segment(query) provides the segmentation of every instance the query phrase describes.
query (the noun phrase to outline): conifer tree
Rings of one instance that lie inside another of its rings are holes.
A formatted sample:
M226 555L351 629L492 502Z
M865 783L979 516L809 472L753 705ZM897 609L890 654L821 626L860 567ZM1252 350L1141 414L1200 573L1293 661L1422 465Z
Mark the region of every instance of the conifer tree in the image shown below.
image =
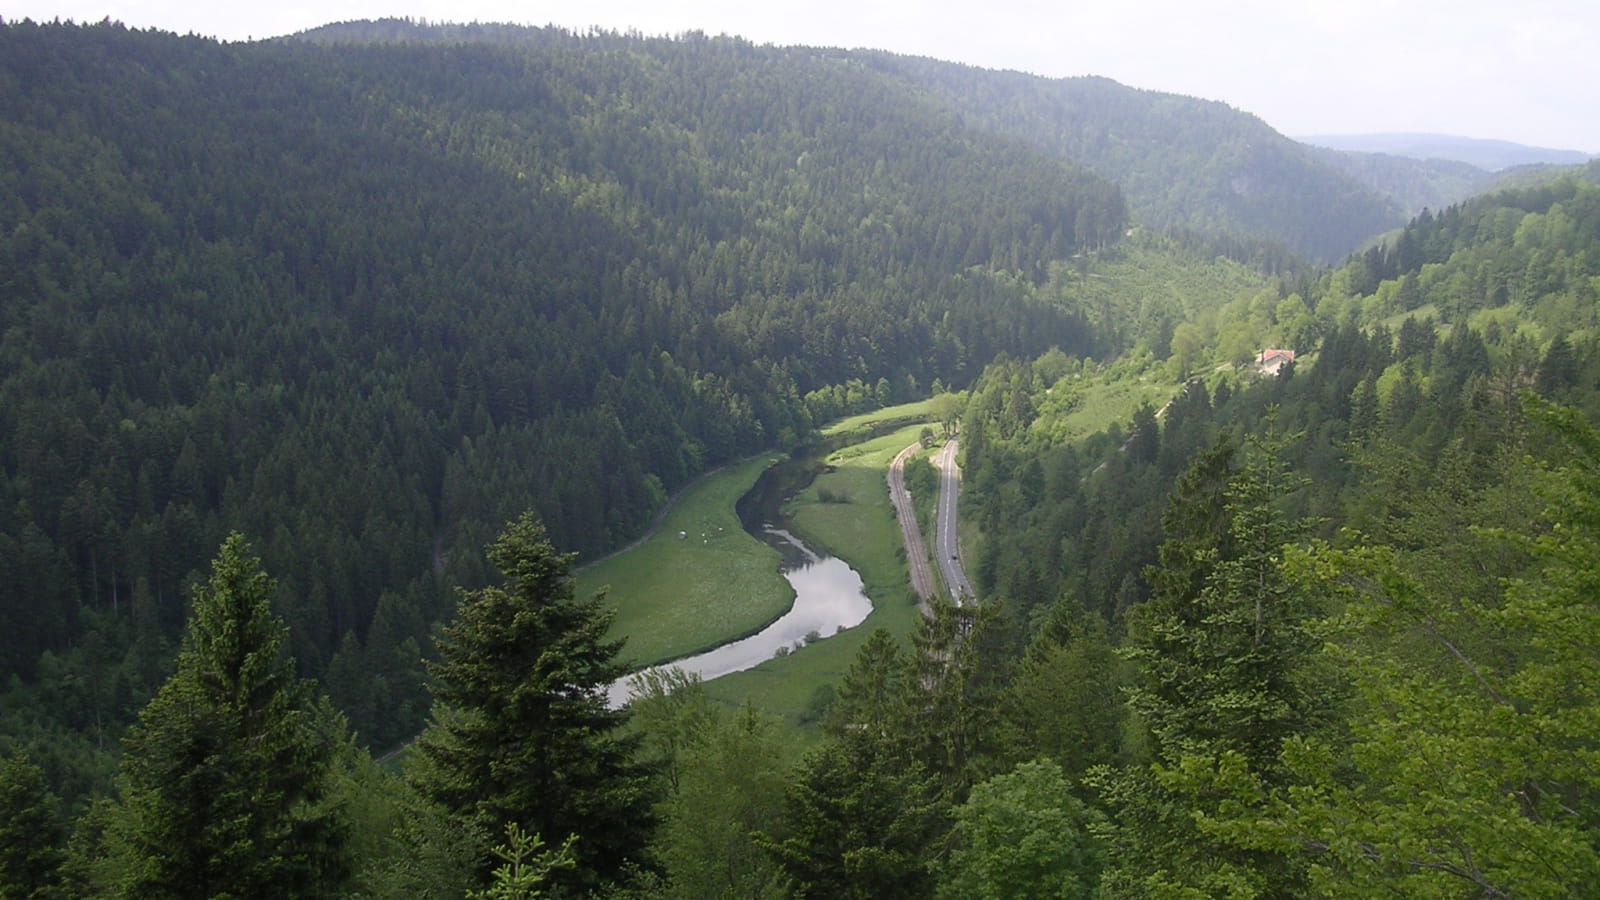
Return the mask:
M268 604L274 586L240 534L231 534L223 543L207 583L198 592L175 672L143 711L128 736L122 765L121 802L107 834L118 884L108 886L117 895L144 898L261 898L338 896L348 868L343 855L344 826L339 815L324 802L335 739L319 731L309 706L309 685L300 679L281 650L287 630Z
M1106 897L1181 896L1293 897L1301 895L1303 872L1293 844L1285 835L1240 827L1238 820L1255 817L1287 784L1289 776L1279 757L1284 741L1311 730L1321 721L1319 703L1331 702L1310 689L1306 673L1313 646L1308 625L1312 608L1280 569L1280 549L1303 534L1305 524L1284 516L1275 501L1304 482L1285 471L1276 440L1253 447L1242 472L1231 472L1229 442L1221 441L1186 473L1163 524L1166 534L1159 565L1147 573L1155 592L1131 628L1128 654L1141 668L1128 702L1152 736L1153 765L1093 775L1102 798L1113 814L1113 861L1101 891Z
M56 801L47 788L42 770L23 755L0 752L0 900L32 900L56 896L54 891L58 883L65 835L56 810Z
M617 734L627 712L608 708L604 688L627 671L616 659L623 642L604 639L613 615L601 605L601 595L577 598L569 575L572 555L555 552L541 523L530 511L511 523L488 550L488 558L504 576L506 583L460 594L457 620L444 629L439 662L433 669L434 719L418 743L425 759L413 779L424 794L488 834L500 833L513 822L553 844L576 834L576 866L555 876L559 881L584 886L619 877L639 857L653 825L648 767L635 761L636 741Z
M857 734L830 741L806 758L785 794L787 837L780 841L766 838L763 842L776 858L794 896L801 898L854 898L878 900L929 897L933 886L927 866L933 841L943 831L944 810L935 800L935 783L915 760L901 760L867 734Z

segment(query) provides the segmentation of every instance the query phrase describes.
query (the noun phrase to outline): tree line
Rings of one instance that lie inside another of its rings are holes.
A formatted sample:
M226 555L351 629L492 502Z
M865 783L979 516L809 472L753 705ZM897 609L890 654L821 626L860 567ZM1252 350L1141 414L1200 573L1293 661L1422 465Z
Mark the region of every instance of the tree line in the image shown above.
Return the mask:
M0 295L0 663L8 732L35 735L54 749L46 766L79 796L109 773L106 751L167 672L206 560L229 532L249 533L278 585L275 601L300 673L321 679L364 736L380 747L416 732L429 705L420 674L434 625L453 610L452 585L483 586L494 576L479 551L504 523L531 505L559 546L592 555L637 535L673 490L710 467L760 449L803 445L821 415L923 396L934 380L969 380L1000 348L1029 354L1057 344L1086 352L1111 339L1039 293L1043 264L1120 233L1127 213L1116 187L1048 155L974 131L891 80L825 55L757 47L735 39L658 39L525 28L514 41L220 43L103 23L84 27L23 21L0 26Z

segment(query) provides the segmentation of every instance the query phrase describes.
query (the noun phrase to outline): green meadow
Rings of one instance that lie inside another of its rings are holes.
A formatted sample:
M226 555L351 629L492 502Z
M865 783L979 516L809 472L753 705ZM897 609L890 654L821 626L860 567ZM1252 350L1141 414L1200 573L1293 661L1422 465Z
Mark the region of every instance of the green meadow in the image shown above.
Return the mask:
M746 702L799 724L811 721L821 696L844 675L871 631L882 627L899 636L909 635L921 623L914 593L911 588L899 530L887 494L886 471L894 455L917 438L923 424L917 423L868 441L843 448L827 457L832 470L818 476L812 485L797 496L787 509L799 533L808 541L848 562L861 576L875 609L861 625L814 643L786 656L776 657L752 669L705 683L708 696L731 705Z
M754 458L711 475L683 491L654 534L630 549L577 572L577 589L586 593L604 589L618 612L611 635L629 640L622 655L640 666L699 652L759 630L790 607L794 592L779 572L779 553L741 530L734 505L778 455ZM826 458L828 469L785 507L795 529L813 546L846 560L860 575L875 608L863 624L747 670L705 683L709 697L731 705L747 702L802 727L808 725L869 634L880 626L901 637L912 633L920 619L886 485L886 471L893 456L919 437L927 404L910 404L836 422L823 431L825 435L865 434L908 420L913 422L891 432L840 448Z
M866 413L841 419L824 426L821 431L824 436L829 436L859 431L863 433L883 424L916 422L919 428L931 411L932 403L929 399L906 404L883 408Z
M582 596L604 588L617 613L611 636L628 638L621 656L641 666L699 652L754 632L781 615L792 605L793 590L779 572L779 552L744 532L738 520L734 505L778 455L751 458L712 474L687 488L673 505L654 534L627 551L602 560L576 573L576 587Z

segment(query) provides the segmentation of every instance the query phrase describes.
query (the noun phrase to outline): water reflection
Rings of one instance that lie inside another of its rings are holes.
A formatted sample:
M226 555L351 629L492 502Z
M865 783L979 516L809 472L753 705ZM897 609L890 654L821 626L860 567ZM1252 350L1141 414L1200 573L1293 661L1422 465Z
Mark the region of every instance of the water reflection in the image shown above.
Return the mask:
M708 680L756 666L779 653L802 649L808 641L822 639L861 623L873 609L859 574L840 558L819 555L791 533L767 523L762 530L767 539L784 554L783 574L795 591L795 602L789 611L756 634L697 655L654 667L648 671L678 668ZM614 708L627 704L636 674L612 684L608 690L608 702Z

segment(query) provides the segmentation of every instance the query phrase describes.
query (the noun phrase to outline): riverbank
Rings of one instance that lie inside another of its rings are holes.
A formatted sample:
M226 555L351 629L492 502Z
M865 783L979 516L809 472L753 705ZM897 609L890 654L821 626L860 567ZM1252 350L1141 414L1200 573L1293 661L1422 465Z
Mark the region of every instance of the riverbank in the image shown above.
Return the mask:
M911 589L899 530L886 489L885 474L894 455L917 437L923 425L919 422L864 442L837 450L826 459L832 469L821 474L789 504L787 511L795 528L807 542L844 560L861 575L867 594L873 600L873 611L862 624L793 653L704 684L707 695L730 706L750 702L754 707L783 717L800 726L812 725L817 711L849 668L867 637L880 626L903 639L921 625L915 592Z
M779 571L780 553L742 530L734 504L781 454L771 454L735 464L686 490L665 517L656 532L626 554L610 557L575 574L576 590L583 596L604 588L617 611L609 636L628 638L621 657L643 666L700 652L759 631L790 608L794 592Z

